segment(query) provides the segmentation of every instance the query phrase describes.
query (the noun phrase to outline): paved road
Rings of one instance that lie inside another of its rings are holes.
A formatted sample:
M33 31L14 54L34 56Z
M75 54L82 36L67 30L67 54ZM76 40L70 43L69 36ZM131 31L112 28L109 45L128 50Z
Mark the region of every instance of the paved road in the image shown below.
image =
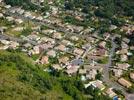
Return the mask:
M108 60L108 65L107 63L105 67L104 65L103 73L104 77L103 75L103 81L109 86L116 89L121 90L124 95L127 95L126 90L125 92L126 89L118 83L114 81L114 82L110 80L110 78L109 74L110 68L112 65L112 58L115 52L116 46L115 42L114 41L116 37L115 36L111 38L112 47L110 51L110 54Z
M111 39L112 47L110 51L110 54L108 60L108 65L107 63L105 67L104 65L104 80L102 81L106 82L109 82L110 78L109 80L109 69L112 65L112 58L115 52L116 44L114 42L115 37L112 37Z

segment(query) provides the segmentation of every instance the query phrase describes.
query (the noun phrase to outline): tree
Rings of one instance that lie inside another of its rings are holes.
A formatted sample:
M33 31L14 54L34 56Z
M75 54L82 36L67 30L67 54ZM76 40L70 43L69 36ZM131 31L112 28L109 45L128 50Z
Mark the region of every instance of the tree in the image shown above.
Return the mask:
M64 5L66 10L73 10L73 6L74 8L73 2L69 1L66 1Z

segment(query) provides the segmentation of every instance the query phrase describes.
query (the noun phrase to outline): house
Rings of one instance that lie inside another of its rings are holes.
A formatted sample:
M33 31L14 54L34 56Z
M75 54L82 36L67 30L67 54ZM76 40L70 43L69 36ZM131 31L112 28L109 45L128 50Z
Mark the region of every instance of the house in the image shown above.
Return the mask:
M59 44L61 45L59 45L56 47L54 48L57 50L62 51L66 51L67 49L65 45Z
M67 25L67 29L69 29L77 33L81 32L84 28L83 26L79 26L71 25Z
M123 38L123 41L128 44L130 41L131 40L127 38Z
M5 5L6 10L7 9L11 8L11 5Z
M98 56L107 56L107 52L108 53L106 49L102 48L98 47L100 48L96 48L98 49L94 50L93 55Z
M121 44L122 49L128 49L129 47L127 43L123 42Z
M74 65L68 65L67 68L66 72L68 75L75 74L78 70L80 66Z
M56 55L56 51L52 50L51 50L46 53L48 56L55 57Z
M11 42L10 41L4 40L0 40L1 43L7 45Z
M61 70L63 68L58 64L53 64L52 67L56 70Z
M23 48L29 48L33 46L29 43L25 43L23 46L25 47Z
M134 50L134 46L130 46L130 50Z
M93 79L94 81L97 74L97 70L95 69L90 69L92 70L88 70L88 74L86 74L86 78L90 80Z
M1 12L0 14L0 18L4 17L4 16Z
M41 37L40 41L41 41L42 43L47 42L49 41L47 39L50 37Z
M111 89L113 88L109 88L106 90L106 94L111 98L115 97L117 94Z
M117 63L116 66L117 64L117 68L124 70L126 70L131 66L127 63Z
M121 50L116 52L116 54L127 54L128 53L128 49L121 49Z
M123 85L123 86L128 88L132 86L132 84L130 82L123 78L121 78L117 81L122 85Z
M32 16L31 12L28 12L28 11L24 13L24 16L30 18L32 18Z
M122 62L124 62L128 60L128 56L126 55L121 55L120 58Z
M19 45L19 43L12 41L10 41L9 48L16 49Z
M71 36L70 39L74 41L78 41L79 38L76 36Z
M33 53L31 54L39 54L40 52L40 47L38 46L34 46L33 49Z
M20 24L24 22L23 21L22 19L15 19L16 22Z
M115 25L111 25L109 29L112 30L118 29L117 28L117 26Z
M7 17L5 18L9 21L14 21L14 18L12 17Z
M42 30L42 34L43 33L47 35L51 34L56 31L51 29L45 29L47 30Z
M5 26L1 27L0 28L0 34L2 34L6 31L7 27L3 27Z
M80 16L77 16L74 18L80 21L83 21L84 19Z
M56 39L61 39L62 37L61 33L57 32L53 33L53 38Z
M54 45L49 42L47 43L41 44L39 45L42 50L46 50L50 49L54 47Z
M106 44L106 43L107 42L103 41L99 43L99 46L103 48L105 48Z
M43 17L41 16L39 16L35 18L38 20L41 21L43 20Z
M75 68L71 68L67 70L66 69L66 73L69 75L70 75L75 73L79 70Z
M79 74L86 74L87 72L87 70L85 69L79 69Z
M21 15L23 14L25 10L21 9L20 8L17 12Z
M0 0L0 3L4 1L2 0Z
M68 40L62 40L61 43L66 46L71 45L73 45L73 43L72 43Z
M59 63L62 64L66 65L68 63L69 59L68 57L62 57L58 59Z
M30 34L32 35L28 35L27 38L31 40L36 41L40 40L40 37L34 34Z
M0 50L5 50L9 48L9 46L7 45L3 46L0 46Z
M123 70L119 69L114 69L112 70L113 72L116 77L120 77L123 73Z
M75 48L73 52L74 52L75 55L77 55L81 56L84 52L84 50L83 49Z
M47 38L47 42L50 42L51 44L55 44L55 40L51 38Z
M130 73L130 77L133 81L134 79L134 73Z
M58 13L58 7L52 6L51 6L50 7L52 14L54 14L54 15Z
M16 27L12 30L17 31L21 31L25 28L23 27Z
M48 56L43 56L40 61L41 64L48 64L49 63L49 59Z
M31 2L37 5L39 5L45 1L43 0L30 0Z
M107 32L103 34L104 39L106 40L110 37L110 33L107 33Z
M82 45L82 49L88 50L86 49L91 49L91 44L87 43L87 44Z
M55 44L55 40L51 38L47 37L43 37L39 40L42 42L48 42L52 44Z
M87 84L85 84L85 88L89 88L87 87L92 86L95 88L99 88L97 89L104 90L105 88L105 87L102 82L103 81L97 80L93 81L92 81Z

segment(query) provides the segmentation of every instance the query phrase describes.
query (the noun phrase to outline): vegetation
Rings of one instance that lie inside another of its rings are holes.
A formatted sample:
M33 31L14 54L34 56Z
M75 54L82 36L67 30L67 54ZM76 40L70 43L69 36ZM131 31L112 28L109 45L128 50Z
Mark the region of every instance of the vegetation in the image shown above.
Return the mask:
M32 3L31 0L5 0L6 4L10 4L12 6L22 6L24 9L29 10L37 10L43 12L45 12L49 10L50 9L47 2L44 3L42 7L39 6Z
M67 2L65 2L65 9L69 9L70 10L80 8L82 8L82 11L88 13L94 5L95 6L99 8L95 8L94 12L96 16L102 17L105 18L110 18L115 15L117 14L119 15L134 16L134 1L132 0L70 0Z
M62 72L58 72L52 69L53 73L43 72L41 67L38 65L34 65L32 60L23 54L15 51L0 51L0 73L1 77L0 78L0 82L2 82L0 86L0 97L4 99L2 100L19 98L22 99L27 99L32 100L36 98L36 99L49 100L47 99L59 100L59 98L65 100L83 100L87 99L84 97L85 92L87 95L87 89L85 90L84 86L79 77L69 77ZM99 96L93 93L92 95L96 98L101 98L98 100L104 100L105 96L104 98L103 95ZM51 95L55 94L54 95L54 96Z
M30 34L31 34L32 30L31 27L26 27L28 28L23 29L21 33L22 34L26 36Z
M5 0L6 4L9 4L13 6L23 6L23 8L27 9L34 10L38 9L38 6L33 4L32 4L30 0Z

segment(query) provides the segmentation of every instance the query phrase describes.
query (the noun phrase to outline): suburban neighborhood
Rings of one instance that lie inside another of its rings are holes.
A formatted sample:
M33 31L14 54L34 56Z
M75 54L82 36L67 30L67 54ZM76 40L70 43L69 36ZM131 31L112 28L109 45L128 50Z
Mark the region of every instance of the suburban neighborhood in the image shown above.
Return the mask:
M134 43L133 39L134 29L134 22L129 21L129 20L124 18L125 22L124 26L119 26L111 24L108 28L109 31L101 34L97 28L92 25L88 26L82 25L76 25L75 22L70 23L68 18L73 18L79 22L83 22L86 18L87 14L79 11L68 10L64 10L54 4L53 0L48 0L48 4L50 8L43 14L42 12L27 10L20 6L16 6L8 5L3 1L5 0L0 0L0 51L9 51L11 50L21 52L25 54L32 59L35 64L42 66L42 70L49 73L54 70L58 72L62 72L66 74L70 77L79 76L81 81L84 83L84 88L86 89L89 87L91 87L99 89L101 94L105 95L114 100L134 100L134 99L134 95L129 95L134 93ZM43 0L31 0L32 3L42 7ZM94 16L91 18L91 22L97 23L99 19ZM133 98L133 99L126 99L128 98ZM59 0L55 0L58 2Z

